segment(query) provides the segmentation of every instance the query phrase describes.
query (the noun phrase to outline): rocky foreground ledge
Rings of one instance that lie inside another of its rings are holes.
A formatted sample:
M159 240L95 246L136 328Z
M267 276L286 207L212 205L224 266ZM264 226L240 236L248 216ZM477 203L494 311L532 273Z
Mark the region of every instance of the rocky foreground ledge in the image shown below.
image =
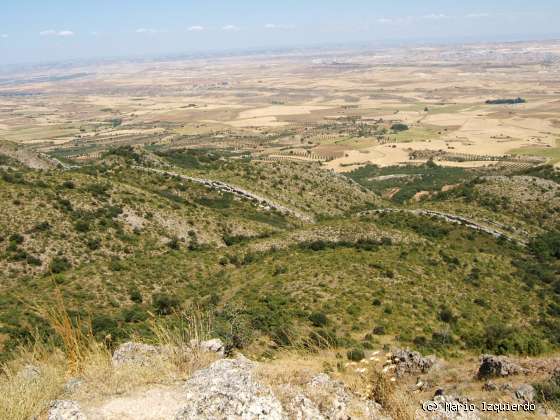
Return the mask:
M48 414L48 420L162 419L189 420L193 419L210 420L256 419L261 420L307 419L311 420L334 419L389 419L375 402L359 398L346 389L343 383L332 379L324 373L313 376L309 382L300 385L282 384L275 390L261 382L255 372L259 365L240 354L231 359L221 358L206 368L197 371L186 381L173 387L147 389L130 397L117 396L95 407L81 407L77 401L67 400L53 401ZM135 343L125 343L113 355L113 365L118 369L130 364L140 366L146 365L151 359L165 354L165 348ZM223 358L223 347L217 339L199 344L202 348Z
M94 404L84 402L82 407L78 401L70 399L53 401L48 412L48 420L124 420L128 419L143 420L165 419L184 420L196 419L207 420L274 420L295 419L300 420L409 419L479 419L488 417L474 407L473 401L464 396L448 394L442 389L437 389L434 396L420 407L410 401L400 401L414 409L407 415L395 415L395 410L390 410L385 400L383 407L370 398L356 395L341 382L333 379L325 373L313 374L295 381L286 380L290 372L271 378L262 373L267 365L252 361L240 354L233 358L225 358L225 348L220 340L215 339L191 344L188 350L210 353L215 361L204 368L194 371L188 379L171 385L155 385L133 391L129 394L107 396ZM388 383L444 369L445 362L434 357L424 357L420 353L408 350L398 349L386 355L381 374L387 375ZM122 345L114 352L112 360L113 369L137 369L148 366L156 361L170 357L170 348L130 342ZM485 391L491 391L498 387L492 381L514 376L523 376L527 371L504 356L482 355L477 376ZM510 389L519 404L533 404L536 391L527 383L515 389ZM68 381L65 388L69 397L83 384L78 377ZM540 407L532 414L539 418L553 418ZM421 392L426 383L418 379L413 392ZM29 368L25 374L32 376L41 374Z

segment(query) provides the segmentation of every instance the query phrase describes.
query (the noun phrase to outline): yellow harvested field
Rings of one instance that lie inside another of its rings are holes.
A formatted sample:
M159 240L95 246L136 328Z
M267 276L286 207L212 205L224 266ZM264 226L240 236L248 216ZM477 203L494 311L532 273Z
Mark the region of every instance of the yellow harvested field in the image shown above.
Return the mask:
M316 106L289 106L277 105L263 108L251 109L252 110L243 111L239 114L238 118L242 120L256 118L272 116L274 117L278 116L297 115L308 114L313 111L319 110L328 109L328 107Z
M357 51L337 52L336 60L327 52L319 52L312 58L301 55L260 57L257 65L252 57L204 58L160 62L98 63L79 70L89 76L67 80L63 77L74 69L52 69L52 75L61 76L60 81L34 82L35 72L11 75L15 83L4 88L0 97L0 139L16 142L38 151L64 149L64 153L80 155L85 151L101 150L113 144L162 144L179 147L226 148L245 151L257 159L271 157L315 160L337 171L371 163L384 166L411 162L411 155L435 152L484 156L484 162L469 158L464 162L443 160L441 164L474 167L512 153L545 158L556 164L556 142L560 135L560 102L556 96L560 89L559 64L542 67L542 58L560 51L560 42L536 43L466 45L461 47L391 48L369 54ZM526 103L493 105L486 100L514 99L522 96ZM393 130L394 124L407 125L408 131ZM39 90L41 95L27 94Z

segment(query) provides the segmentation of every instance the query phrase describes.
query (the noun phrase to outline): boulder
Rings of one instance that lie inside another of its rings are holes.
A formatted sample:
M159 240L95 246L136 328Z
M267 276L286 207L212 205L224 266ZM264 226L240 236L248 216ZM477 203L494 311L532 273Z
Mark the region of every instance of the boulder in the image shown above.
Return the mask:
M197 340L191 340L190 345L192 347L196 347L205 352L214 353L224 358L226 351L226 346L219 338L212 339L198 342Z
M322 373L315 376L301 387L289 384L285 384L280 387L280 391L283 396L282 401L289 401L285 406L288 418L299 420L346 420L354 418L359 419L374 419L379 420L388 418L381 414L381 406L372 400L365 400L357 397L349 392L342 382L334 380L327 374Z
M86 416L83 414L79 405L76 401L64 400L54 400L50 405L48 416L48 420L86 420Z
M490 392L499 390L498 389L498 387L495 383L488 381L490 382L486 382L483 387L484 391Z
M118 367L129 364L144 366L149 364L153 357L161 354L161 349L154 346L140 343L128 342L121 345L113 354L112 359L113 366Z
M236 359L222 359L215 362L207 368L197 372L185 383L185 408L178 412L175 419L181 420L200 419L198 420L261 419L279 420L287 418L278 399L272 393L270 389L256 382L252 373L255 365L241 355Z
M290 413L290 417L296 420L306 420L308 419L325 420L327 419L320 411L316 404L304 395L300 393L292 398L286 408Z
M392 362L396 367L396 376L402 376L406 374L411 374L426 373L436 364L436 360L435 356L430 356L424 357L418 352L408 350L398 349L393 352Z
M502 377L519 374L525 371L520 366L512 362L507 358L503 356L483 355L481 358L481 363L478 372L478 377L481 379L493 377Z
M535 390L532 385L526 384L522 384L516 389L515 394L516 398L525 402L532 403L535 397Z
M329 375L322 373L312 378L308 385L311 393L321 393L329 397L329 402L328 406L324 408L326 418L333 419L344 419L348 417L347 413L347 407L351 399L351 397L345 388L343 382L332 380Z

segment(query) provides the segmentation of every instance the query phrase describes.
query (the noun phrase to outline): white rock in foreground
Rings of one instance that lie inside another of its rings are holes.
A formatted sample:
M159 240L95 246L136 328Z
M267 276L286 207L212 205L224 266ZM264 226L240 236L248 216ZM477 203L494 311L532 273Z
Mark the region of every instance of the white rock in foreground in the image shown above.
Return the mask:
M219 338L212 339L198 342L197 340L191 340L190 344L192 348L197 348L204 352L215 353L220 357L224 357L226 348L223 342Z
M193 419L208 420L231 420L235 419L244 420L279 420L287 418L278 399L272 394L271 390L254 380L252 372L255 365L241 355L238 359L223 359L214 363L209 367L195 373L185 384L185 407L176 416L176 420L189 420Z
M48 414L48 420L86 420L86 416L82 412L78 403L74 401L66 400L54 400L51 404Z

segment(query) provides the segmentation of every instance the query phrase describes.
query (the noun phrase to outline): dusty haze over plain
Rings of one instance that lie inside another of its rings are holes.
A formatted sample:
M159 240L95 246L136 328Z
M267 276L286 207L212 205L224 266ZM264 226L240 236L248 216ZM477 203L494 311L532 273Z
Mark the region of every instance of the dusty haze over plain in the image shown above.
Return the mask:
M556 38L560 35L557 26L560 9L558 2L550 0L537 0L532 2L492 0L488 1L448 2L433 0L420 2L408 0L388 2L357 0L345 1L295 1L271 2L214 0L210 2L168 0L157 2L144 0L115 2L107 0L74 2L69 0L44 1L29 0L19 2L11 1L3 2L0 15L0 64L5 64L89 58L159 55L234 49L284 47L341 43L372 42L376 43L399 42L501 41Z

